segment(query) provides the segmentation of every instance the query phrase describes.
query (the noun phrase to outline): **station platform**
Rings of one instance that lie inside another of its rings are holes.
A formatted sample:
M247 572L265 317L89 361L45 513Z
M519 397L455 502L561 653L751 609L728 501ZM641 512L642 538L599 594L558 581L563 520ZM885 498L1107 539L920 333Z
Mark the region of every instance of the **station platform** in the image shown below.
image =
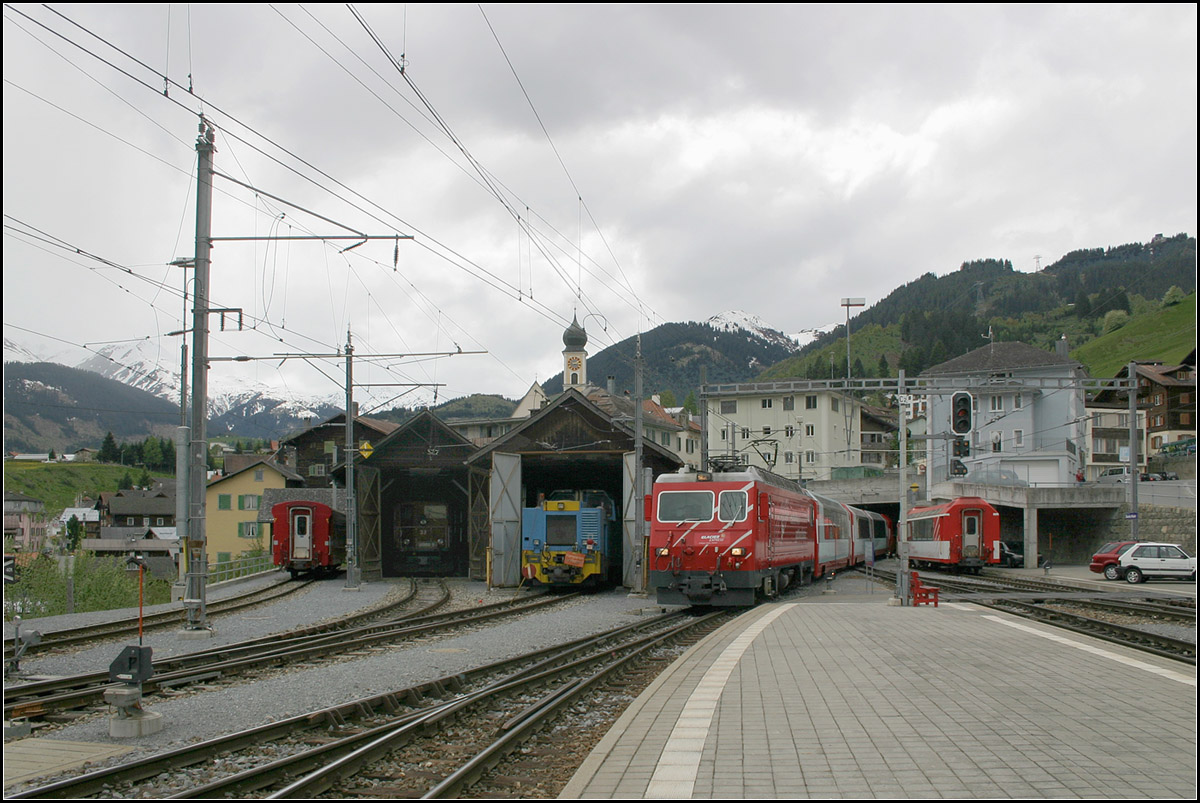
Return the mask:
M559 798L1039 798L1068 797L1196 799L1196 667L994 612L972 603L943 602L938 608L891 606L888 592L861 593L861 577L839 577L833 594L755 607L693 647L639 696L586 760Z

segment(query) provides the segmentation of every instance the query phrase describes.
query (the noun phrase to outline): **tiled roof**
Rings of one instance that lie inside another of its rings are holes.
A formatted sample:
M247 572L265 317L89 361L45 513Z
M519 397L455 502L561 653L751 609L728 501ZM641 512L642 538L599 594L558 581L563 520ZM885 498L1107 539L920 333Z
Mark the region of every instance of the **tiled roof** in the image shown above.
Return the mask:
M922 372L921 376L931 376L953 374L987 373L996 371L1042 367L1075 367L1080 365L1077 361L1018 342L1000 342L990 344L929 368Z

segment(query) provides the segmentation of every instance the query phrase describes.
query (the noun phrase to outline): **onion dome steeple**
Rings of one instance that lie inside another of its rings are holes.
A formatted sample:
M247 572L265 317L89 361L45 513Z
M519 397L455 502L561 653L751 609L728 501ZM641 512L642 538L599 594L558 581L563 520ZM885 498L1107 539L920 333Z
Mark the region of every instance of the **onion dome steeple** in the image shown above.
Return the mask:
M579 324L577 320L577 316L573 316L573 321L565 330L562 337L563 341L568 350L576 351L583 350L587 343L587 336L585 330Z

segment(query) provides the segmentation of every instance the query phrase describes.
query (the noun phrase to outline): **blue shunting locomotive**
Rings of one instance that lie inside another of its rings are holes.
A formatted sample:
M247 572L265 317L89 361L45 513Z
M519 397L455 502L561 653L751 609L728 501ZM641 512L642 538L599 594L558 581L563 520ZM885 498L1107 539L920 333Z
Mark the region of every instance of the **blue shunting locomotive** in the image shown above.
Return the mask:
M599 490L554 491L536 507L524 508L522 516L522 574L526 581L560 587L590 586L619 581L622 567L621 546L621 529L613 499L607 492Z

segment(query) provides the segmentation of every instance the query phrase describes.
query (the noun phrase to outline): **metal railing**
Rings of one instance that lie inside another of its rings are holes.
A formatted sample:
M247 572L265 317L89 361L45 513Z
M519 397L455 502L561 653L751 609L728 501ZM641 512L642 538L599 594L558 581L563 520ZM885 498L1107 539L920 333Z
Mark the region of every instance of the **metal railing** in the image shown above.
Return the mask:
M208 578L207 583L212 584L250 575L271 571L275 568L270 553L251 557L241 557L228 561L213 563L209 565Z

